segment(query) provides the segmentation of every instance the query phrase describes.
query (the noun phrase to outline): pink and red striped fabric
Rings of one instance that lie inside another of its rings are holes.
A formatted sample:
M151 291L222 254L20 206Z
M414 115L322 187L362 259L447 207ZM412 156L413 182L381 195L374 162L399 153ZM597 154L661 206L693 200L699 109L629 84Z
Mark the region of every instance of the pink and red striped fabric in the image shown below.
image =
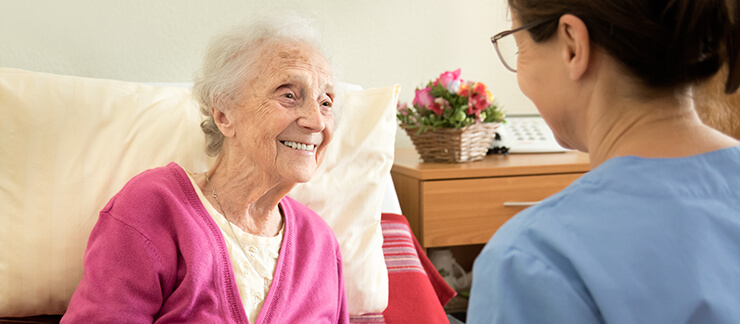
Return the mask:
M383 249L389 277L389 305L382 314L369 314L350 316L350 322L355 324L434 323L449 324L443 306L457 293L448 286L431 263L411 231L405 216L395 214L383 213L381 223L384 241Z

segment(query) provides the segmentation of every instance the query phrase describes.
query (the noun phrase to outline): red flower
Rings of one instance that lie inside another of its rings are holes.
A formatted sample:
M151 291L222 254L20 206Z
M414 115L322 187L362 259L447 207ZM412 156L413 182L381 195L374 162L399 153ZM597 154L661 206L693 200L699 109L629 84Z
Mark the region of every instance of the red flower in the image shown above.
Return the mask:
M443 114L443 110L445 109L449 109L450 105L448 101L442 98L435 98L433 104L432 104L430 109L436 114L441 116Z
M486 98L482 96L478 96L474 103L475 105L475 115L479 115L481 111L485 110L489 105L487 98Z
M481 82L476 82L474 85L474 89L473 91L478 94L485 95L487 91L486 85Z
M431 110L436 114L441 116L443 113L443 111L441 105L437 104L438 103L434 103L428 107Z
M470 94L470 90L469 92L470 87L470 83L468 82L466 82L461 85L459 90L458 91L458 95L464 97L468 97Z

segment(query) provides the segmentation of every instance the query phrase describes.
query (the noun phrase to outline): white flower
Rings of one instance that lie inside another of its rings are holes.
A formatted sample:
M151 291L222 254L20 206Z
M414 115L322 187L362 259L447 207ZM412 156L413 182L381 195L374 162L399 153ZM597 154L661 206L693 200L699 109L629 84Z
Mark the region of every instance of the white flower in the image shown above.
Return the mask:
M456 80L452 80L447 86L447 89L450 93L457 94L461 85L461 80L459 79L454 79Z

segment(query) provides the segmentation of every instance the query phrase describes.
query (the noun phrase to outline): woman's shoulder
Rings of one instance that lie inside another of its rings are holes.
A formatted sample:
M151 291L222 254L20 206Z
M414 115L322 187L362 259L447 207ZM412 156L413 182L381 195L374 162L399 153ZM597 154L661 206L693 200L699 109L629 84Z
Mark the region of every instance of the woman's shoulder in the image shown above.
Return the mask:
M165 166L149 169L142 172L131 178L124 186L119 193L137 193L141 191L154 190L167 190L180 184L177 180L187 180L187 175L183 169L178 165L173 162Z
M187 175L183 169L175 163L170 163L168 165L143 171L129 180L118 193L112 197L102 212L114 212L118 215L150 214L160 212L172 205L187 199L188 195L187 184L189 184Z

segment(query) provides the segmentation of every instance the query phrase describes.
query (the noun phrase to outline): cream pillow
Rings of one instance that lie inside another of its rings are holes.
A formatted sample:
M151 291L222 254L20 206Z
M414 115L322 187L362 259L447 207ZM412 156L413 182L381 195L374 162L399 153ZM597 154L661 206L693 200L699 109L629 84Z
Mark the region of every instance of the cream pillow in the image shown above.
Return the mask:
M199 125L201 117L188 89L172 87L148 86L137 83L56 75L0 67L0 136L0 232L0 317L12 317L63 313L82 274L82 262L87 239L102 207L130 178L144 170L174 161L192 171L199 172L206 169L210 161L203 152L204 140ZM349 139L359 136L352 127L341 136L342 128L353 121L355 112L365 111L377 90L367 90L347 94L344 116L336 132L335 145L342 137ZM366 250L382 257L367 259L366 269L384 268L381 246L371 240L368 246L355 247L354 251ZM364 224L380 231L379 224L364 222L368 214L344 220L347 224L332 227L356 231ZM362 288L377 289L374 285L381 280L361 282L367 278L354 278L345 271L347 286L363 284ZM376 300L373 305L383 304L387 298L387 274L383 271L385 294L362 294ZM338 210L355 201L333 199L332 203ZM365 186L356 181L350 192ZM390 97L386 103L376 102L384 108L396 97ZM356 262L345 256L345 264ZM344 253L347 243L340 239ZM349 244L365 244L351 239ZM375 167L382 169L386 165L378 163ZM386 149L392 154L392 142ZM340 165L346 160L334 158ZM374 189L374 182L369 181L367 185ZM334 168L324 163L328 171ZM327 172L327 178L337 173ZM393 137L395 127L388 134ZM373 122L389 121L383 118Z
M62 314L66 309L70 298L82 275L84 252L89 234L98 217L98 213L111 197L133 176L147 169L174 161L191 170L206 170L208 160L204 152L204 139L199 126L200 114L187 89L147 86L135 83L47 74L13 69L0 68L0 151L0 225L0 316L27 316L39 314Z
M350 314L379 313L386 308L388 301L388 277L382 249L383 239L380 225L381 217L381 206L386 188L388 175L393 162L396 126L395 113L400 85L384 88L370 89L347 93L334 137L328 148L324 162L309 183L297 185L288 195L303 203L323 217L333 229L340 243L343 260L343 267Z

